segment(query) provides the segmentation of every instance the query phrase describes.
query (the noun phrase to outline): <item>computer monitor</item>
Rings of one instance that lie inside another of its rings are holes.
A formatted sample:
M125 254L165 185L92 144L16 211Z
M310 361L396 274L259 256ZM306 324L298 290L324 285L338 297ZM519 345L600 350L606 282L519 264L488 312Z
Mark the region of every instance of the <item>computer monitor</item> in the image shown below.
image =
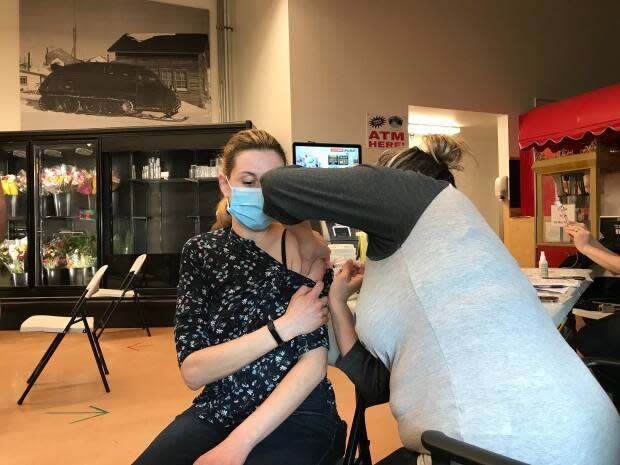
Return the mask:
M599 220L599 230L604 239L604 245L616 252L620 251L620 216L601 216Z
M293 163L300 166L310 168L343 168L355 166L361 163L361 145L349 144L329 144L305 142L306 143L296 142L293 145Z
M355 166L361 164L361 145L349 144L328 144L307 142L305 143L295 142L293 145L293 163L300 166L308 168L343 168ZM325 239L331 244L351 244L357 247L358 243L356 234L357 230L334 222L330 222L311 220L310 222L314 230L322 234Z

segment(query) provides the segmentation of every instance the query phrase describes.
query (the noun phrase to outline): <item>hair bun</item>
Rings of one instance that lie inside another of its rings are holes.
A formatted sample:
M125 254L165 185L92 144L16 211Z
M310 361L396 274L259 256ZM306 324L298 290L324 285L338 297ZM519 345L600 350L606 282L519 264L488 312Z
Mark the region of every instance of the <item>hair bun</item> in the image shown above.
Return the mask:
M423 137L428 152L438 163L446 165L449 170L463 170L461 163L462 159L465 155L470 153L469 147L461 138L453 136L434 134L430 134Z

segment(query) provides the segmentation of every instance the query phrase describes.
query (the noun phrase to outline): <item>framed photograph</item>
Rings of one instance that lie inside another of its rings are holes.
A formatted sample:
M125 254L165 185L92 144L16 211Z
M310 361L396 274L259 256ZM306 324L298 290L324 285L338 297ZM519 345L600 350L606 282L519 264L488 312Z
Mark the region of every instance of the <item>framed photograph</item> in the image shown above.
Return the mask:
M210 11L146 0L20 0L20 86L22 130L67 129L180 124L207 124L212 122L211 75L211 59L209 47L209 31Z

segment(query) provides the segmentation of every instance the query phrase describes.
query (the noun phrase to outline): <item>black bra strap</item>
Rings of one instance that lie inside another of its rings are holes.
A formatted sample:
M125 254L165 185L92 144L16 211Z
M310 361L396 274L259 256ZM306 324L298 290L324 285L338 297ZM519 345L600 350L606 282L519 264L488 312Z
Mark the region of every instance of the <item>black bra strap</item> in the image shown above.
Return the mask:
M281 254L282 262L285 268L287 268L286 246L286 235L287 231L285 228L282 235L281 244Z

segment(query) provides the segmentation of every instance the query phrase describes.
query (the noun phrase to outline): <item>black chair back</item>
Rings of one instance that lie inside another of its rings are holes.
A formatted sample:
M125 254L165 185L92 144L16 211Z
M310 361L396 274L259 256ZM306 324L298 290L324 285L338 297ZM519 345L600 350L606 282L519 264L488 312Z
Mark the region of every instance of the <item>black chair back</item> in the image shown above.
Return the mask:
M463 442L452 438L441 432L429 430L423 433L421 439L424 446L431 454L433 465L449 465L453 463L457 463L461 465L529 465L522 462L518 461Z

